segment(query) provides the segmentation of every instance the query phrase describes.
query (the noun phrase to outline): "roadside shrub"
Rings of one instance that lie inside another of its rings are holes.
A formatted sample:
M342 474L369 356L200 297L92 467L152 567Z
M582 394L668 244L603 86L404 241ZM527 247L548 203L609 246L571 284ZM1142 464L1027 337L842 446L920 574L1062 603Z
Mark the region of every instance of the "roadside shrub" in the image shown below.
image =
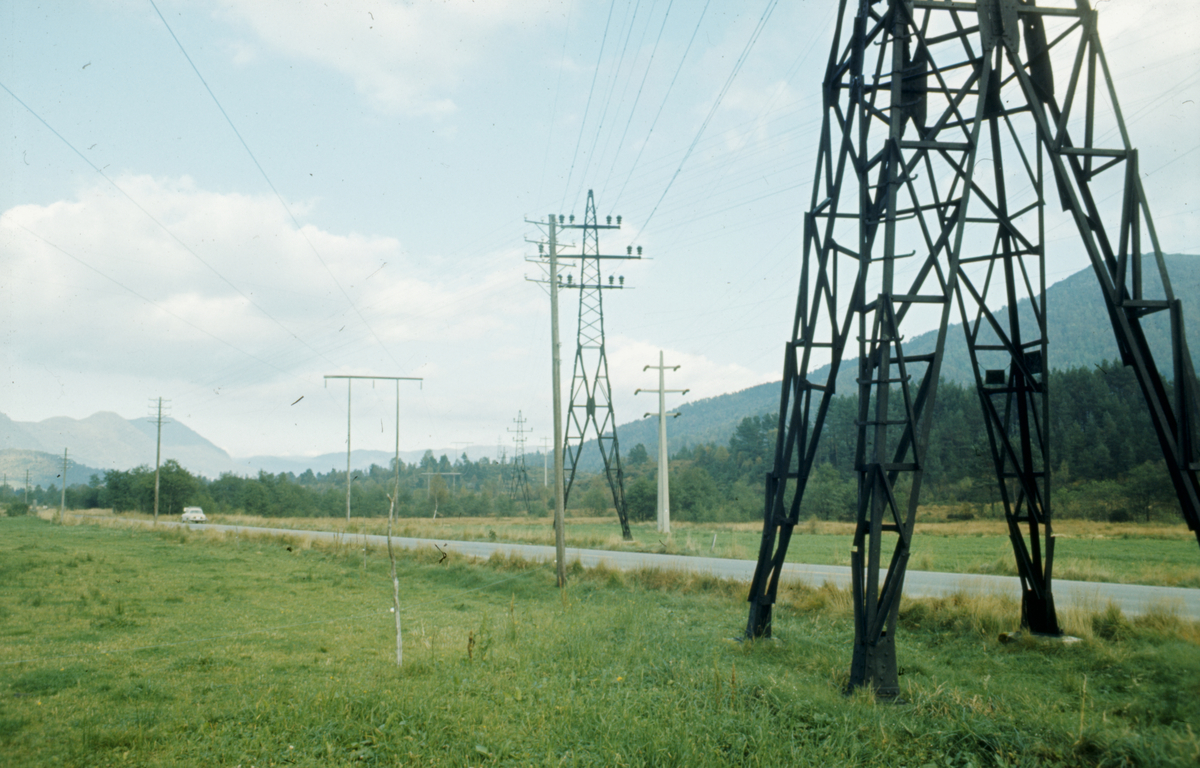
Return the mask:
M1104 612L1092 616L1092 627L1095 635L1109 641L1118 641L1126 639L1130 635L1132 627L1118 606L1110 603Z
M12 517L25 516L29 514L30 508L28 504L22 501L10 502L7 506L6 511L7 516Z

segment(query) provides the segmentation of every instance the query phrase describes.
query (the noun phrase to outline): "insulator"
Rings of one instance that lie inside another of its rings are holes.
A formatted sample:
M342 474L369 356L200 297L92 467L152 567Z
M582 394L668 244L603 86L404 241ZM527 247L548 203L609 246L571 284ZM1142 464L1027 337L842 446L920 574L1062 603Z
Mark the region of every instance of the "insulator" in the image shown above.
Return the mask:
M544 252L544 244L538 243L538 248L539 254L543 254Z
M569 274L568 273L567 280L568 285L571 285L573 282L573 276Z
M572 223L573 224L575 217L572 213L569 218L570 223Z
M619 276L619 283L622 287L624 284L625 278L623 275Z
M637 253L640 257L642 255L643 247L639 245L637 248Z
M610 275L608 278L609 285L613 285L614 281L614 276Z
M632 246L627 246L627 255L631 255L632 253Z
M560 214L558 218L559 220L559 224L563 224L565 219L564 215Z
M609 215L606 220L608 225L611 225L612 223L612 217L613 216Z
M622 218L619 214L616 218L617 220L617 225L620 226L621 224Z

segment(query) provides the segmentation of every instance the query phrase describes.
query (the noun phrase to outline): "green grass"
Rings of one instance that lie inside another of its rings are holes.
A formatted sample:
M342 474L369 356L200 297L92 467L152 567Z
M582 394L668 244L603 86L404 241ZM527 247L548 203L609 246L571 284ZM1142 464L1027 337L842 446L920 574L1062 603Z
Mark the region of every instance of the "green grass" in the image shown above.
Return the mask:
M733 643L745 620L744 586L654 570L630 574L574 569L567 592L557 592L551 567L500 558L479 565L432 552L405 553L399 563L405 633L405 667L396 669L387 557L309 548L301 542L94 526L53 526L37 519L4 519L0 532L0 765L676 765L902 765L907 766L1194 765L1199 758L1200 626L1160 613L1130 621L1114 610L1062 617L1081 643L997 642L998 633L1015 628L1016 604L995 598L905 602L898 639L904 705L876 703L863 693L845 697L852 623L845 591L788 589L776 610L776 642Z

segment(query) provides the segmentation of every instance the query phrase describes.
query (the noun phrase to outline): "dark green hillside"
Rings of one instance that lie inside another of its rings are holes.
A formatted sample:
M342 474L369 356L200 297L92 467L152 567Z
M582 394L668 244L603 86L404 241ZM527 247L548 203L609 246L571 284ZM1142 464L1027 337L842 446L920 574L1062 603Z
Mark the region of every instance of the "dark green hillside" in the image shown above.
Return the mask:
M1093 273L1089 268L1074 274L1047 289L1050 368L1057 370L1091 367L1120 358ZM733 393L681 405L677 409L682 415L667 426L671 453L688 446L724 442L744 417L777 412L780 395L779 381ZM1165 257L1175 294L1184 300L1190 329L1194 329L1200 312L1200 256L1172 254ZM960 323L949 328L941 378L967 386L975 384ZM619 438L625 452L641 442L652 455L657 447L657 420L649 418L619 426ZM1147 336L1159 360L1169 360L1168 318L1163 312L1146 320ZM845 361L838 382L838 394L855 393L856 361ZM931 351L936 340L935 331L915 336L907 347L914 353ZM598 452L589 447L585 452L586 463L580 466L593 471L600 469ZM1146 284L1151 297L1162 297L1161 285L1147 273ZM1032 312L1026 301L1020 308L1024 323L1032 323ZM1200 345L1195 330L1189 333L1193 348ZM813 373L818 380L827 374L827 366Z

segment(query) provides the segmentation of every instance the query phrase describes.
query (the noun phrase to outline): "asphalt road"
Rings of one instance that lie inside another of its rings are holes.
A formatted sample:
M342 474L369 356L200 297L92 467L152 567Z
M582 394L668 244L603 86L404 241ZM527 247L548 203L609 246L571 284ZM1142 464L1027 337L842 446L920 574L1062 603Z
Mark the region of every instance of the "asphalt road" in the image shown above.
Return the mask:
M1077 581L1054 579L1053 587L1056 606L1061 609L1076 607L1098 610L1113 602L1127 615L1139 615L1153 608L1165 608L1175 611L1182 618L1200 621L1200 589ZM750 560L567 548L566 559L589 568L603 565L616 570L651 568L678 570L749 582L756 564ZM971 594L1004 594L1020 599L1020 582L1014 577L917 571L906 571L903 593L909 597L938 597L960 592ZM393 537L393 546L403 549L431 548L436 545L445 551L485 559L498 552L535 561L554 562L554 547L500 542L473 542ZM306 537L324 541L336 541L340 535L343 542L380 548L386 547L387 537L294 529L247 527L212 524L187 524L179 522L160 522L159 525L174 527L185 526L193 531L214 530L262 535ZM786 563L782 576L784 582L797 582L816 587L827 582L843 588L850 585L851 569L845 566ZM125 520L129 524L153 525L149 521Z

